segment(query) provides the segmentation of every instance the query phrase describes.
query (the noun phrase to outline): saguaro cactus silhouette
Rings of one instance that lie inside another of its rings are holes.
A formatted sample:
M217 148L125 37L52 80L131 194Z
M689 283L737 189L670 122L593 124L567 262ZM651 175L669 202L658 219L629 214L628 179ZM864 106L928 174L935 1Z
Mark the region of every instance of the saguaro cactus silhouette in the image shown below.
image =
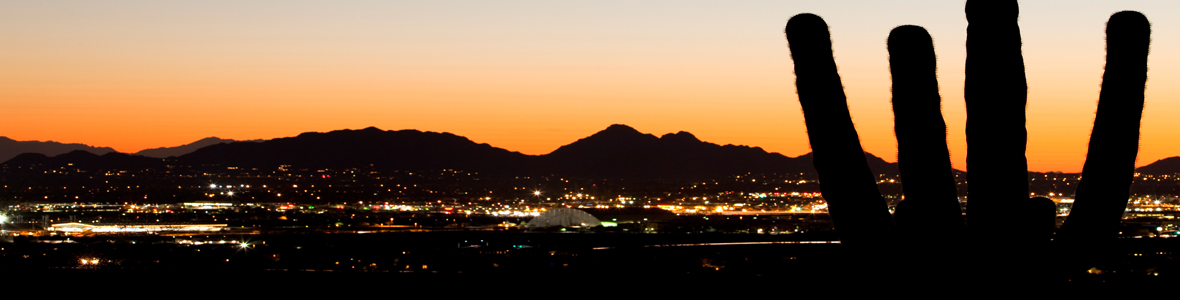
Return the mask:
M1009 235L1022 225L1024 218L1012 215L1013 209L1029 199L1027 162L1025 156L1027 137L1025 126L1025 111L1027 91L1019 28L1017 24L1018 8L1016 0L996 1L977 1L967 1L966 14L969 24L967 30L967 51L964 93L967 109L967 169L972 187L968 192L968 218L973 233L994 238L998 235Z
M941 101L936 74L936 62L932 39L924 28L908 25L897 27L891 31L887 43L893 83L892 89L895 131L898 142L898 158L901 175L904 179L903 192L907 199L896 209L895 220L899 226L914 232L919 226L931 229L933 234L957 234L963 228L963 220L958 202L946 139L946 126L941 113Z
M831 182L840 184L821 184L821 191L827 200L833 221L842 242L851 244L876 243L880 238L878 231L891 229L893 223L867 162L849 113L843 88L832 54L830 35L825 22L818 16L811 14L800 14L790 19L786 27L786 31L792 58L795 62L796 83L800 101L804 111L806 124L813 153L813 162L819 174L820 182Z
M1078 187L1076 199L1068 220L1062 227L1062 238L1079 242L1113 238L1117 232L1122 213L1127 203L1129 187L1133 180L1134 164L1137 155L1140 124L1144 102L1144 93L1146 81L1148 47L1150 42L1150 25L1146 17L1137 12L1123 11L1113 15L1107 25L1107 62L1095 120L1082 177Z
M1018 8L1016 1L967 1L968 34L965 97L967 104L968 173L971 179L968 212L973 254L968 256L985 268L1023 267L1029 260L1007 250L1041 249L1051 238L1054 207L1050 199L1028 197L1025 116L1027 89L1017 20ZM839 76L836 70L826 23L814 14L799 14L788 22L786 32L797 78L796 84L825 198L841 240L853 248L886 242L893 236L891 223L866 164L856 131L852 125ZM1126 204L1136 155L1146 76L1146 62L1150 28L1144 15L1128 11L1115 14L1108 23L1108 57L1095 125L1075 208L1059 236L1066 240L1091 242L1113 237ZM956 202L938 90L932 41L924 29L916 26L902 26L892 30L888 42L893 83L893 103L905 199L894 215L902 231L953 234L963 227L961 214ZM1036 275L1026 274L1020 277L1031 279Z

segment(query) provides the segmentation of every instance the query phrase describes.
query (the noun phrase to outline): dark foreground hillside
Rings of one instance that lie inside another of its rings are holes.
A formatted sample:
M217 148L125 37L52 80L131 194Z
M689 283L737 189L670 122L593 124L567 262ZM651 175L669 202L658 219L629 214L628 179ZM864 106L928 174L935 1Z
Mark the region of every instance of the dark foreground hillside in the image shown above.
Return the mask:
M772 284L783 285L829 285L837 280L865 280L881 286L905 285L905 281L904 270L863 266L839 259L846 256L839 244L830 243L831 235L653 234L548 232L497 232L455 231L422 233L336 234L289 233L280 235L167 237L137 236L82 238L63 243L40 243L29 240L4 245L2 260L6 272L42 278L70 278L90 280L133 280L140 283L200 281L304 284L309 283L333 283L442 284L570 284L672 282ZM1180 268L1175 249L1180 249L1180 239L1124 239L1118 241L1119 255L1088 270L1066 270L1044 279L1043 285L1057 287L1114 288L1175 282ZM758 290L775 286L746 286ZM949 271L961 267L948 264Z

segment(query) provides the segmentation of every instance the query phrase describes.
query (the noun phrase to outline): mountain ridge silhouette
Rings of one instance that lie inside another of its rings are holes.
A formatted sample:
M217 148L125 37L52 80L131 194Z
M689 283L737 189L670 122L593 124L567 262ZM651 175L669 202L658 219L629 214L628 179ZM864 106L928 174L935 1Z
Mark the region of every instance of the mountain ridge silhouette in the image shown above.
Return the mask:
M2 163L8 165L64 165L74 163L82 167L100 167L126 169L136 166L162 167L169 164L271 168L281 165L293 165L299 168L328 168L375 167L387 169L449 169L612 178L703 178L748 173L814 173L811 153L793 157L766 151L760 147L728 144L723 145L702 141L691 133L683 131L658 136L641 132L624 124L613 124L602 130L542 155L528 155L481 143L450 133L413 130L383 130L373 127L356 130L349 129L326 132L305 132L296 136L260 141L219 142L167 160L140 155L119 153L108 156L76 151L53 155L27 153L18 155ZM1180 173L1180 157L1172 157L1139 168L1140 172L1166 174ZM866 161L875 174L896 175L898 165L866 152Z
M217 137L206 137L190 143L178 146L170 147L159 147L150 149L146 149L133 153L136 155L158 158L165 158L187 154L208 146L222 143L245 142L261 142L266 140L261 139L245 140L224 139Z
M1180 156L1174 156L1172 157L1164 158L1143 166L1139 167L1135 169L1137 173L1140 173L1154 175L1168 175L1180 173Z
M280 138L258 142L249 141L211 144L189 153L165 159L123 154L109 157L71 153L52 157L39 154L23 154L4 163L8 165L65 165L71 163L84 167L99 166L117 168L120 163L135 166L191 165L197 167L233 167L271 169L284 165L300 168L335 169L361 167L397 170L456 169L516 174L556 174L560 175L611 178L704 178L751 172L760 173L814 173L809 154L794 158L766 151L759 147L716 144L702 141L689 132L681 131L660 136L643 133L627 125L615 124L605 129L543 155L528 155L476 142L456 134L414 130L383 130L373 127L356 130L347 129L328 132L305 132L293 137ZM896 165L866 153L869 160L884 173L896 174Z
M274 139L258 143L240 142L212 145L178 157L178 161L196 164L210 164L239 165L245 167L275 167L281 165L293 165L301 167L340 168L371 166L398 169L498 169L511 170L516 168L526 155L491 146L485 143L479 144L455 134L413 130L386 131L370 127L359 130L339 130L325 133L308 132L292 137Z
M7 161L14 158L23 153L39 153L48 156L55 156L65 154L77 150L82 150L99 155L117 151L109 147L100 147L77 143L64 143L53 141L17 141L7 137L0 136L0 161Z

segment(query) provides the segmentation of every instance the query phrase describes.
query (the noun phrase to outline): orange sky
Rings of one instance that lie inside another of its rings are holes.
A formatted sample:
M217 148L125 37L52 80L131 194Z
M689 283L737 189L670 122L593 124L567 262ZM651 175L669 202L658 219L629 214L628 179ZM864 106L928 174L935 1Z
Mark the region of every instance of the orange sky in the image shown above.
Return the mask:
M837 62L849 97L850 109L866 150L892 161L897 157L889 101L889 77L885 39L892 26L922 24L934 37L953 164L964 167L962 79L966 21L959 1L848 1L749 1L736 4L720 1L598 1L591 3L558 3L543 1L391 3L384 1L317 2L313 1L161 3L151 1L57 2L6 2L0 14L0 132L15 140L50 140L112 147L123 152L184 144L209 136L238 139L287 137L303 132L374 127L450 132L514 151L540 155L618 122L657 135L684 130L713 143L752 145L793 157L809 151L782 26L791 15L810 11L824 17L831 26ZM1029 82L1029 166L1034 171L1079 171L1083 162L1104 63L1104 24L1110 13L1126 9L1141 10L1154 24L1139 166L1180 152L1171 121L1180 111L1180 55L1180 18L1180 3L1166 1L1023 1L1021 23Z

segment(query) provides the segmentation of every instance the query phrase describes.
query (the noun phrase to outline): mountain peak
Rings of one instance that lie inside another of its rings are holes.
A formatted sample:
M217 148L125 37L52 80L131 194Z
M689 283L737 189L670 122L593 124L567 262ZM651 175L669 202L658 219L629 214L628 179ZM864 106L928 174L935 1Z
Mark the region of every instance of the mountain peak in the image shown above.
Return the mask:
M72 159L90 159L95 157L99 157L100 155L92 153L88 151L84 150L74 150L67 153L56 156L56 157Z
M676 133L669 133L664 135L659 138L664 141L687 142L702 142L692 134L684 131L680 131Z
M1140 173L1158 175L1169 174L1173 174L1180 170L1180 157L1174 157L1163 158L1152 163L1135 169L1136 172Z
M629 126L622 124L613 124L601 131L597 134L607 133L616 134L642 134L637 130Z
M621 124L613 124L605 129L587 137L579 140L571 145L585 142L598 143L609 143L613 144L622 143L643 142L648 143L658 140L654 135L642 133L635 129L629 126Z
M199 140L195 142L211 142L215 141L219 142L224 141L231 141L233 140L224 139L218 138L220 137L207 137L205 138L199 139ZM159 147L162 148L166 148L164 147Z
M224 139L217 137L207 137L188 144L172 147L162 147L142 150L133 154L137 155L156 158L163 158L175 156L179 156L190 153L204 147L223 143L246 142L260 142L263 140L253 140L241 141L229 139Z

